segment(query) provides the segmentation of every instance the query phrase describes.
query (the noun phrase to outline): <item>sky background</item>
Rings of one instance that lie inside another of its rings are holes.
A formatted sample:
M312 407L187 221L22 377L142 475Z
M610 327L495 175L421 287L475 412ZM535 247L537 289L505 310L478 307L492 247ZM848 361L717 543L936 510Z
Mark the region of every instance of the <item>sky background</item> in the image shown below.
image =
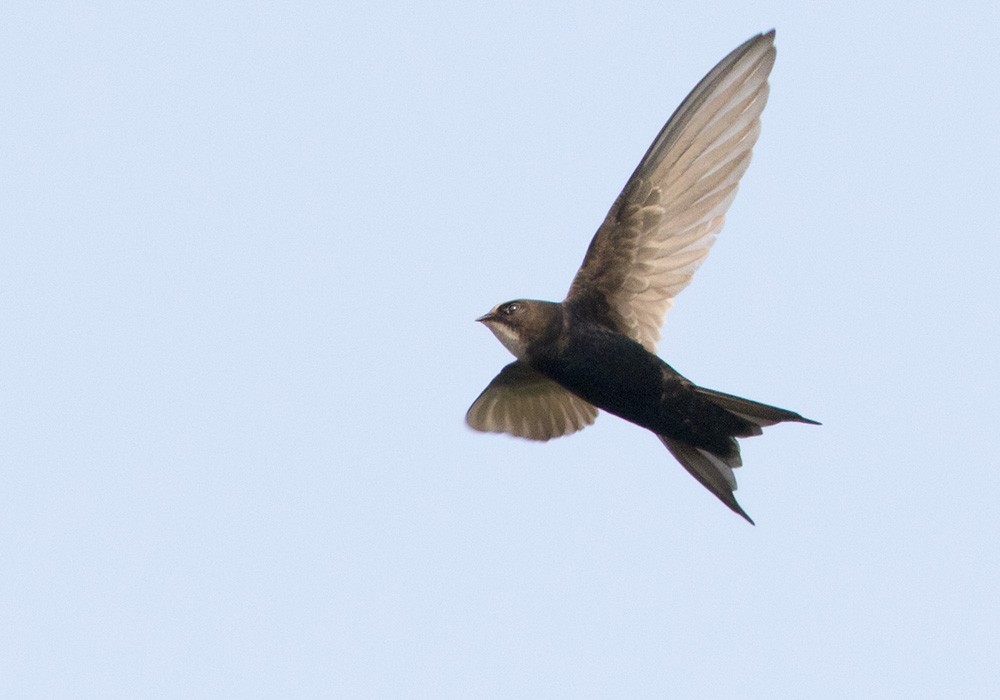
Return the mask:
M998 442L1000 99L1000 11L995 3L763 2L751 3L368 3L5 3L0 18L0 475L0 695L7 697L994 697L1000 684L1000 528ZM511 297L562 299L598 224L663 122L706 71L747 37L776 26L778 55L756 154L713 252L667 318L659 354L696 383L796 410L824 426L783 425L745 442L738 499L758 524L751 528L691 479L649 433L608 415L575 436L543 444L471 432L462 422L467 407L510 356L474 318Z

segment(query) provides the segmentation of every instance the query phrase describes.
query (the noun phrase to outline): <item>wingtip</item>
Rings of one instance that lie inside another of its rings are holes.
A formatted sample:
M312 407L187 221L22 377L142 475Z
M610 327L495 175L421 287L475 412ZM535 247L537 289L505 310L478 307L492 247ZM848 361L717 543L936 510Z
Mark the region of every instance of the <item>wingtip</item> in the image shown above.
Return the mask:
M745 46L749 46L764 43L773 45L774 43L776 32L774 28L761 32L754 36L753 36L745 42Z
M771 29L756 36L752 41L756 44L760 44L768 46L766 50L776 55L775 40L776 33L774 28Z

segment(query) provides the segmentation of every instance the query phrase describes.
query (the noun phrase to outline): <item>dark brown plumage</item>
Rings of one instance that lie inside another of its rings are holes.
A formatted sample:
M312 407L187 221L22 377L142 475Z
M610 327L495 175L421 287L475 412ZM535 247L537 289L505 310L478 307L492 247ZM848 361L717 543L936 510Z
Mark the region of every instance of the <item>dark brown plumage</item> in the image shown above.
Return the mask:
M775 58L774 31L750 39L727 56L690 93L654 141L599 228L563 303L519 299L499 305L480 319L517 359L498 374L467 411L467 423L477 430L506 433L534 440L546 440L580 430L594 421L599 408L652 431L685 468L724 503L752 523L733 495L736 485L732 470L742 464L736 439L758 435L763 427L786 421L816 423L797 413L695 386L654 354L663 316L707 254L751 157L768 91L767 78Z

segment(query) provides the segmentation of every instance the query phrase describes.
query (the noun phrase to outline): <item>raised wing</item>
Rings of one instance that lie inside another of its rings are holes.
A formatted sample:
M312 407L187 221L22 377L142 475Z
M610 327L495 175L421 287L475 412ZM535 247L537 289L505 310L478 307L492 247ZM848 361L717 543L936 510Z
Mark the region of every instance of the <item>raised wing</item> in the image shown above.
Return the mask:
M664 315L707 254L723 224L725 214L734 198L740 178L749 164L752 148L759 134L761 113L768 97L768 76L775 60L774 30L748 40L717 64L688 95L661 130L602 223L571 286L566 302L643 344L654 353Z
M520 361L515 361L504 367L475 401L467 412L466 421L469 426L478 431L505 433L533 440L544 441L579 431L595 421L598 409L569 392Z

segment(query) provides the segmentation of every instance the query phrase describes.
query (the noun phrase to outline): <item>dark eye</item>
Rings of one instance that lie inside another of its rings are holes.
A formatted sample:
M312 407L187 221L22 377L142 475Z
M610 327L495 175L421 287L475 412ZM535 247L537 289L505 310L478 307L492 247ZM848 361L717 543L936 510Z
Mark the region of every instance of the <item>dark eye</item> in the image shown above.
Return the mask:
M511 315L517 312L520 308L520 304L516 303L510 303L504 306L503 312L507 315Z

